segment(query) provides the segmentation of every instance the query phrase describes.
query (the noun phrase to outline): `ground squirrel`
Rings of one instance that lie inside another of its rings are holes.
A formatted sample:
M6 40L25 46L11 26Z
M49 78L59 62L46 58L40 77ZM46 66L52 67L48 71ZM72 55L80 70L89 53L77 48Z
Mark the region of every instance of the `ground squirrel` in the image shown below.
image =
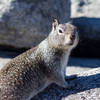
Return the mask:
M38 46L27 51L13 59L0 70L0 100L29 100L33 97L38 93L48 86L49 84L54 83L55 83L65 88L67 88L70 86L66 80L65 82L65 72L68 59L70 53L73 48L77 45L78 41L78 35L76 27L70 23L59 24L57 20L58 19L54 19L52 25L52 29L50 33L46 39L41 42Z

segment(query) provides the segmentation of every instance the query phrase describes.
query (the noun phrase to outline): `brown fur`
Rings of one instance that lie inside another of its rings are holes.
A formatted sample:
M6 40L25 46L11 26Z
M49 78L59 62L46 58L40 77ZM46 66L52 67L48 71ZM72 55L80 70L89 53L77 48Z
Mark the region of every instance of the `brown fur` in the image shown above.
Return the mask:
M60 24L59 26L56 19L56 23L54 22L52 31L51 32L49 36L37 46L36 47L29 50L13 59L0 70L0 100L29 100L35 95L41 91L49 85L49 84L54 83L55 83L63 87L69 87L68 83L65 80L65 70L69 55L71 50L76 46L76 45L74 40L73 45L64 44L65 41L66 43L66 39L68 34L73 35L71 34L76 34L76 29L73 25L69 24ZM61 36L58 34L57 29L61 26L63 27L64 35L61 34ZM60 39L63 38L62 40ZM64 30L65 28L66 30ZM66 28L67 26L67 29ZM68 32L70 33L67 33Z

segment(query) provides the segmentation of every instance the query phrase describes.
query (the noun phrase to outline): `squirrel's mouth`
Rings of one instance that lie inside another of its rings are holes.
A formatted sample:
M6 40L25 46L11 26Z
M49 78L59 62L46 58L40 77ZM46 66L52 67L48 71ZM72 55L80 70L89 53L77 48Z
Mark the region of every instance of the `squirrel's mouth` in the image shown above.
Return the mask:
M71 38L68 44L69 45L73 45L75 41L75 38L72 39Z
M66 46L70 46L74 45L75 39L70 40L72 39L69 40L69 41L65 43Z
M74 41L71 41L65 44L67 46L73 46L74 45Z
M76 46L78 44L79 38L77 34L73 40L72 38L68 44L70 46L74 46L72 45Z
M74 43L72 40L69 44L68 42L68 45L73 45Z
M67 44L71 46L75 44L74 43L77 38L77 36L75 34L70 37L70 42Z

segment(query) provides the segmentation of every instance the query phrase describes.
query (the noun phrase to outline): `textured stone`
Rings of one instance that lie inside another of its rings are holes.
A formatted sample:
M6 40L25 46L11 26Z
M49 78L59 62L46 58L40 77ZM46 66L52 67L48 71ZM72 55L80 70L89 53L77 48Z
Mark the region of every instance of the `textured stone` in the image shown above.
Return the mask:
M79 17L83 16L90 17L100 17L100 12L98 11L100 8L100 0L71 0L72 4L71 9L71 17Z
M77 85L76 89L72 92L72 95L67 96L69 97L64 97L64 99L62 100L100 100L100 68L98 68L93 70L80 74L78 79L75 81L77 81Z
M100 52L99 54L100 48L100 44L99 46L100 42L100 11L99 13L100 5L100 0L71 0L72 4L71 9L71 16L73 20L73 23L78 27L79 31L80 39L79 44L75 50L74 49L73 55L77 56L90 57L100 57Z
M51 28L52 17L57 17L62 22L66 22L69 20L70 14L70 0L0 0L0 46L5 45L9 47L10 45L10 50L12 47L19 48L29 48L36 45L42 40L44 39L49 32Z

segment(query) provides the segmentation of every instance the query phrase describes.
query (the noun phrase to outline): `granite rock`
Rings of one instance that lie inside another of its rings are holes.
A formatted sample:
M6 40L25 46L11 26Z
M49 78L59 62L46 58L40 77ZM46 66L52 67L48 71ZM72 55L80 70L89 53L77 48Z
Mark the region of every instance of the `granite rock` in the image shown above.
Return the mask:
M100 12L98 11L100 8L100 0L71 0L71 17L73 21L74 24L78 27L79 31L80 40L78 45L76 49L74 50L73 54L74 56L87 57L100 57L100 52L99 54L100 48Z
M100 12L98 11L100 8L100 0L71 0L72 4L71 9L71 17L83 17L81 16L90 17L97 17L95 18L100 17Z
M68 21L70 16L70 0L0 0L0 46L6 46L11 49L14 48L28 48L32 47L36 45L45 38L51 29L52 16L53 17L57 17L62 23Z

